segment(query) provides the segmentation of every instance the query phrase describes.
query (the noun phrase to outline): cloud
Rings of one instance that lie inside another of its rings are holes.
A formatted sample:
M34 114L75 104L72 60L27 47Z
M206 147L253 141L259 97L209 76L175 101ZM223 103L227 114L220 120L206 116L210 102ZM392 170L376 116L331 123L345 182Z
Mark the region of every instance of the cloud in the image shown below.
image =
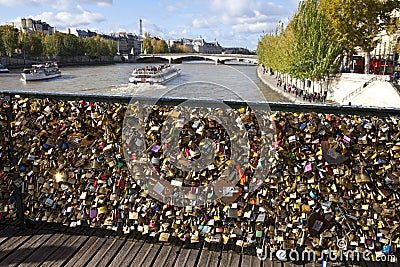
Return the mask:
M178 10L178 7L173 5L168 5L166 8L168 12L174 12Z
M218 27L218 25L222 24L229 27L235 31L252 33L261 32L264 30L269 30L274 27L279 20L283 20L293 8L298 0L289 0L289 2L283 3L284 1L275 3L273 2L268 2L260 0L237 0L233 3L229 3L224 0L209 0L209 9L210 17L203 17L197 18L192 21L192 26L196 28L207 28Z
M276 26L276 24L274 23L260 22L256 22L258 23L249 23L233 25L232 27L236 32L249 33L260 33L265 30L268 29L270 29Z
M113 2L113 0L76 0L76 2L80 3L84 3L95 4L99 6L105 7L112 6Z
M19 1L11 0L0 0L0 5L8 6L25 5L35 6L39 6L41 5L41 1L35 0L23 0Z
M143 33L148 32L153 36L159 36L163 38L165 38L166 34L168 34L168 31L164 28L156 24L151 21L146 19L142 19L143 23Z
M77 27L86 26L91 24L101 22L106 20L103 15L99 13L93 13L84 9L83 7L77 6L73 12L62 11L57 13L49 12L43 12L42 14L35 16L29 16L35 19L40 19L47 22L51 25L61 29L71 27Z
M66 11L72 7L70 6L75 6L81 4L92 4L97 5L103 7L107 7L112 5L113 4L113 0L56 0L58 1L50 0L17 0L19 1L11 0L0 0L0 7L1 5L10 6L15 6L19 5L37 7L48 7L50 6L58 10L64 10Z

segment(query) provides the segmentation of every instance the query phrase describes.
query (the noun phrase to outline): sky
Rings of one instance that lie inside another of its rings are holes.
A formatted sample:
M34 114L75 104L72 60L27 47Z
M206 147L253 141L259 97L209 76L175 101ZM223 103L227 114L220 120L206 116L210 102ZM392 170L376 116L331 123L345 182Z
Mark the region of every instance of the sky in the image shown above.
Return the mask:
M162 0L32 0L0 0L0 25L14 21L18 21L22 18L31 18L44 21L53 26L59 31L64 31L70 28L87 29L106 34L113 32L127 32L139 34L139 19L143 20L143 32L148 32L153 36L158 36L165 40L181 38L196 38L201 37L208 41L216 40L224 47L243 47L252 50L256 49L258 40L266 33L273 31L279 21L287 22L294 13L298 5L299 0L183 0L176 1Z

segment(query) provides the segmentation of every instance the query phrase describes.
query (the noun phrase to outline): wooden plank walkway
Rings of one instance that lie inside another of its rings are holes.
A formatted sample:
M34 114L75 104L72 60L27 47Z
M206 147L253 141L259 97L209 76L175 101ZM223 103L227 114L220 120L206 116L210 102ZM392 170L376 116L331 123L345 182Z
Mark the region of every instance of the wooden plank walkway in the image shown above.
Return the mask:
M190 244L189 242L173 241L166 243L159 242L157 238L145 236L138 233L123 235L110 231L85 227L70 228L54 224L39 223L25 229L20 228L13 222L2 222L0 224L0 266L119 266L132 266L136 267L149 266L164 266L168 267L199 266L222 267L228 266L239 267L255 266L260 267L272 266L277 267L312 267L321 266L321 263L310 263L298 264L267 259L263 261L252 255L240 253L222 246L205 243ZM393 263L374 263L355 265L348 263L329 263L328 266L385 266L389 267L400 266Z

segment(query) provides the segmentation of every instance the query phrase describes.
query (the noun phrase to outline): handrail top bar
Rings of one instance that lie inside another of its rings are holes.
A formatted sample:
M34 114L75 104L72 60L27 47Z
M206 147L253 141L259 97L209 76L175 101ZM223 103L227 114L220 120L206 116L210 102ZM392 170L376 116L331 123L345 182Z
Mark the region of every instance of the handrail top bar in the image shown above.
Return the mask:
M357 115L383 116L394 115L400 115L400 108L371 107L357 106L352 106L344 105L344 106L324 104L291 103L283 102L263 102L253 101L233 100L211 99L198 99L179 97L163 97L143 96L133 95L111 94L98 94L67 92L49 92L25 90L0 90L0 95L20 96L30 98L50 98L58 100L70 101L83 100L90 102L100 102L123 103L127 104L137 100L145 104L152 104L156 103L160 105L177 106L188 100L193 103L198 103L204 106L208 106L213 107L217 103L222 102L232 108L238 108L246 106L259 109L259 110L293 112L308 112Z

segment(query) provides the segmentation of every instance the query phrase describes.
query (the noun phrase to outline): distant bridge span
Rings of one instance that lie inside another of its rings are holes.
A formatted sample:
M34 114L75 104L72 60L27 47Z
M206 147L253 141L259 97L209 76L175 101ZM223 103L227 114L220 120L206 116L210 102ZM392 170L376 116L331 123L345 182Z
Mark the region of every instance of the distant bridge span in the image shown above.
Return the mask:
M213 62L214 60L216 64L220 63L224 64L226 60L227 61L235 60L238 61L245 61L257 64L258 63L258 59L256 55L233 54L213 54L191 53L177 53L175 54L141 54L136 57L137 59L154 58L160 58L168 60L170 64L174 60L175 60L194 57L212 60Z

